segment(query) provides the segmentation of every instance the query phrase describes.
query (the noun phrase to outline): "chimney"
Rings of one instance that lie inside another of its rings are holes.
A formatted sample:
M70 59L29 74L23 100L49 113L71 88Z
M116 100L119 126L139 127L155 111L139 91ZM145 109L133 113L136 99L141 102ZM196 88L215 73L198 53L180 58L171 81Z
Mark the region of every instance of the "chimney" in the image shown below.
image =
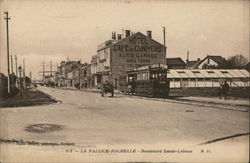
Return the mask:
M116 32L112 32L112 40L116 40Z
M147 36L150 38L152 38L152 31L147 31Z
M187 51L187 56L186 63L188 63L189 59L189 51Z
M122 34L117 34L117 39L120 40L121 40L122 36Z
M129 37L130 35L130 30L125 30L125 37Z

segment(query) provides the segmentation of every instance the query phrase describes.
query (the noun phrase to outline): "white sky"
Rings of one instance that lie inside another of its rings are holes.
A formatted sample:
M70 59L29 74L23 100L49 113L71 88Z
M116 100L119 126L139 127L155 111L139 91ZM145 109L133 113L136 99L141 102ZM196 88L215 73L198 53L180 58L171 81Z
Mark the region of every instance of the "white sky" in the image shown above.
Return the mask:
M0 56L1 58L0 71L6 73L6 24L4 18L4 11L8 11L11 18L9 23L10 39L10 54L17 55L19 65L25 57L27 75L31 70L34 78L38 78L38 72L42 70L42 60L49 64L50 58L55 65L68 57L71 60L77 60L81 59L82 62L90 62L91 56L96 54L97 45L111 38L111 32L114 31L121 34L122 29L129 29L135 32L141 32L145 34L147 30L152 30L152 38L163 43L162 26L166 26L167 30L166 42L167 48L167 57L182 57L185 61L186 57L186 51L190 49L190 59L202 58L209 54L213 54L220 55L226 58L236 54L241 54L245 56L249 59L249 9L250 1L231 1L227 0L223 1L200 1L196 0L180 1L160 1L112 0L101 1L67 0L0 0L0 37ZM50 70L48 65L45 70Z

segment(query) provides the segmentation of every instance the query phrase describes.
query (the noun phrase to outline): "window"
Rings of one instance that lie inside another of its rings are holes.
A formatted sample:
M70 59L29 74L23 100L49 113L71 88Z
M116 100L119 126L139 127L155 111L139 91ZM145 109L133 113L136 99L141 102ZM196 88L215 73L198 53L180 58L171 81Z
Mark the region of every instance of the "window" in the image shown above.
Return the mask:
M215 72L213 71L207 71L207 73L211 73L210 74Z
M221 73L230 73L227 71L221 71Z
M201 73L198 71L191 71L194 73Z
M182 71L176 71L180 74L184 74L186 72Z

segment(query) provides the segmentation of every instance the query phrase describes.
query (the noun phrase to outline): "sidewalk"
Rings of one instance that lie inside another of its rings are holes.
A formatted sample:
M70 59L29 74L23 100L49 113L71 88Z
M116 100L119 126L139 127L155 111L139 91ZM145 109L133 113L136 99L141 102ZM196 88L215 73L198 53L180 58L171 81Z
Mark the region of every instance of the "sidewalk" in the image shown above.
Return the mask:
M249 108L249 100L245 99L230 99L230 97L226 100L217 98L205 97L194 97L188 96L190 97L180 97L178 98L179 100L194 101L207 103L220 104L224 105L241 106L248 106Z

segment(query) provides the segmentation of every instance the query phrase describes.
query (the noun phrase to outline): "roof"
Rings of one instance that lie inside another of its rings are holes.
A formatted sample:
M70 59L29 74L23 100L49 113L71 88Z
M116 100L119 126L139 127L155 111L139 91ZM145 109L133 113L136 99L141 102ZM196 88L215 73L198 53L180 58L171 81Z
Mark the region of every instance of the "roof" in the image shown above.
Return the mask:
M114 44L120 43L120 42L135 36L137 35L141 35L148 38L152 41L156 43L162 45L160 46L164 46L164 45L151 38L149 38L149 37L145 35L140 32L138 32L136 33L131 35L127 37L123 38L119 40L110 40L106 41L103 43L99 45L98 44L97 52L107 48L111 46L112 45L116 45Z
M195 69L191 70L187 69L180 69L176 70L174 69L170 69L168 73L168 78L218 78L226 78L230 79L237 78L250 78L249 73L247 70L243 69Z
M225 59L223 57L216 55L218 56L211 55L207 55L204 59L200 60L190 61L187 62L187 67L199 68L198 67L199 65L207 59L211 59L212 60L218 64L221 64L225 62Z
M197 60L193 60L195 61L188 61L187 63L187 67L193 67L197 62L201 62Z
M216 56L208 55L201 61L204 61L206 59L211 59L215 62L219 64L224 62L226 60L222 57L220 56Z
M175 58L166 58L166 62L169 66L170 64L173 65L176 64L174 65L179 64L184 64L185 66L185 62L179 57Z

